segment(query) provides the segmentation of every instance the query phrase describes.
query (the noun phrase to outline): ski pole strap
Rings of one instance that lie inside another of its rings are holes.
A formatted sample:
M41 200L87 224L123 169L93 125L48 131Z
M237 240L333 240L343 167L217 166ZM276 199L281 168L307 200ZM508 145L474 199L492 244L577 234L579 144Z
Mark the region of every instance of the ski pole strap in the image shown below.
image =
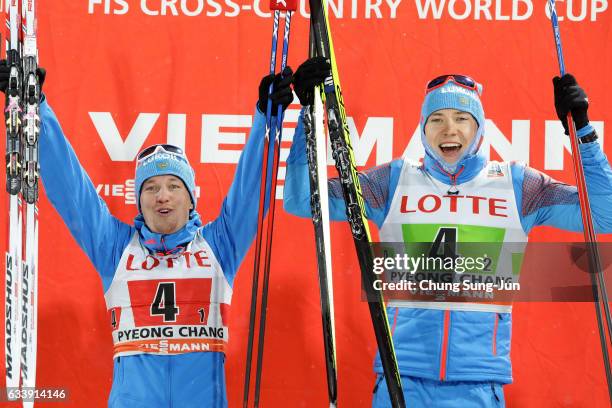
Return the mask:
M576 135L578 138L582 138L595 132L595 130L593 126L589 124L587 124L587 125L578 130L577 129Z

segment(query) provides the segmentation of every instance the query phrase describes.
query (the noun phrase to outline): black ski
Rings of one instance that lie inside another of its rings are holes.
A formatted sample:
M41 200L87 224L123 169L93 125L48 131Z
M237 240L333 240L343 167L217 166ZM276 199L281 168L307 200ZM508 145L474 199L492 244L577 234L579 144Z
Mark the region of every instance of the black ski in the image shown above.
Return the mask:
M305 108L303 119L305 134L311 196L311 210L315 237L322 320L323 336L329 401L331 408L336 407L337 401L337 383L336 350L334 323L333 293L328 202L326 141L323 125L323 106L318 87L316 88L314 104ZM311 29L309 53L311 57L316 54L313 29Z
M373 272L373 257L370 236L362 193L354 158L339 79L338 71L335 59L327 12L326 0L310 0L311 30L313 30L317 55L328 59L332 67L332 75L325 80L322 95L325 101L328 128L333 155L340 180L346 205L347 216L351 229L359 261L363 284L366 289L373 288L373 283L376 278ZM382 293L376 292L377 300L368 299L369 309L391 401L393 407L405 407L401 381Z

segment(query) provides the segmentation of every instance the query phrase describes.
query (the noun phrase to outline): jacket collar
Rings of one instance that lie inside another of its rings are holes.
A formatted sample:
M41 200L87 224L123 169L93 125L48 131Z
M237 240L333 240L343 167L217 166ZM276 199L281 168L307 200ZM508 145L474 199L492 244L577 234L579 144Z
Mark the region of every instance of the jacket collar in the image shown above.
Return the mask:
M198 230L203 225L199 215L195 210L191 210L189 219L183 228L171 234L161 234L153 232L146 225L142 214L138 214L134 220L134 224L139 233L142 244L148 249L153 252L160 252L166 254L174 253L183 249L185 245L194 240Z
M435 158L426 153L424 159L423 165L425 170L440 182L453 186L462 184L472 179L483 169L487 162L487 159L480 152L476 154L466 156L458 163L454 172L452 173L448 172Z

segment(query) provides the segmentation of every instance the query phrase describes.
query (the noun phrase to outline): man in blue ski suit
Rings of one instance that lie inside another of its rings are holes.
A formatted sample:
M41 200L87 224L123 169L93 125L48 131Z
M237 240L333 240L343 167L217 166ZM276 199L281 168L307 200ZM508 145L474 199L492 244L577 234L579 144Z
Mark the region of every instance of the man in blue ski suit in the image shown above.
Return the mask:
M75 154L46 98L41 101L40 170L47 196L101 276L112 330L114 349L113 383L108 405L115 408L188 407L227 407L224 366L224 352L228 339L227 313L230 305L235 275L254 237L256 230L259 194L265 125L265 110L268 98L268 86L274 80L273 113L280 104L285 109L293 98L291 89L292 73L286 70L284 77L270 75L262 79L252 129L238 164L234 179L217 218L204 226L196 209L194 173L182 149L171 145L154 145L143 150L137 155L135 189L139 212L132 225L125 224L110 213ZM8 78L6 62L0 63L0 90L5 91ZM38 72L41 84L46 76L44 72Z
M483 87L465 75L444 75L429 81L421 112L421 138L426 152L422 164L400 159L359 173L368 218L378 225L381 242L433 242L440 227L453 228L458 236L468 237L477 230L480 242L497 239L503 242L526 242L529 231L536 225L547 225L571 231L582 230L577 190L521 163L488 162L481 150L485 119L480 97ZM510 352L511 326L511 305L472 303L390 301L387 309L407 406L447 408L464 407L505 407L502 385L512 383ZM566 115L571 110L576 124L596 231L600 233L612 233L612 172L587 116L588 100L572 75L553 79L556 111L568 134ZM284 209L301 217L310 217L310 191L303 124L299 121L288 160L284 193ZM301 71L320 71L323 79L329 66L321 60L310 59L296 70L294 88L303 106L312 104L312 83L302 83ZM339 179L329 179L330 217L335 220L346 220L345 207ZM374 407L389 407L390 403L381 363L378 355L373 366L377 376L373 401ZM421 205L424 198L431 200L426 207Z

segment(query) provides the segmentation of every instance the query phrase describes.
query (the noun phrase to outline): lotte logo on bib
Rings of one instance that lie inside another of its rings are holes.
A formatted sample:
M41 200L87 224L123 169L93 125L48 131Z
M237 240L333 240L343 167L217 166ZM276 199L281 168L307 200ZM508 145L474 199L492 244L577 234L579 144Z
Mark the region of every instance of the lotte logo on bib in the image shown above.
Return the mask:
M445 195L441 196L433 194L426 194L415 200L411 200L408 195L403 195L401 198L400 212L404 214L411 213L435 213L439 211L454 213L458 212L463 213L470 212L476 215L482 214L497 217L508 217L507 213L508 209L506 199L469 195Z

